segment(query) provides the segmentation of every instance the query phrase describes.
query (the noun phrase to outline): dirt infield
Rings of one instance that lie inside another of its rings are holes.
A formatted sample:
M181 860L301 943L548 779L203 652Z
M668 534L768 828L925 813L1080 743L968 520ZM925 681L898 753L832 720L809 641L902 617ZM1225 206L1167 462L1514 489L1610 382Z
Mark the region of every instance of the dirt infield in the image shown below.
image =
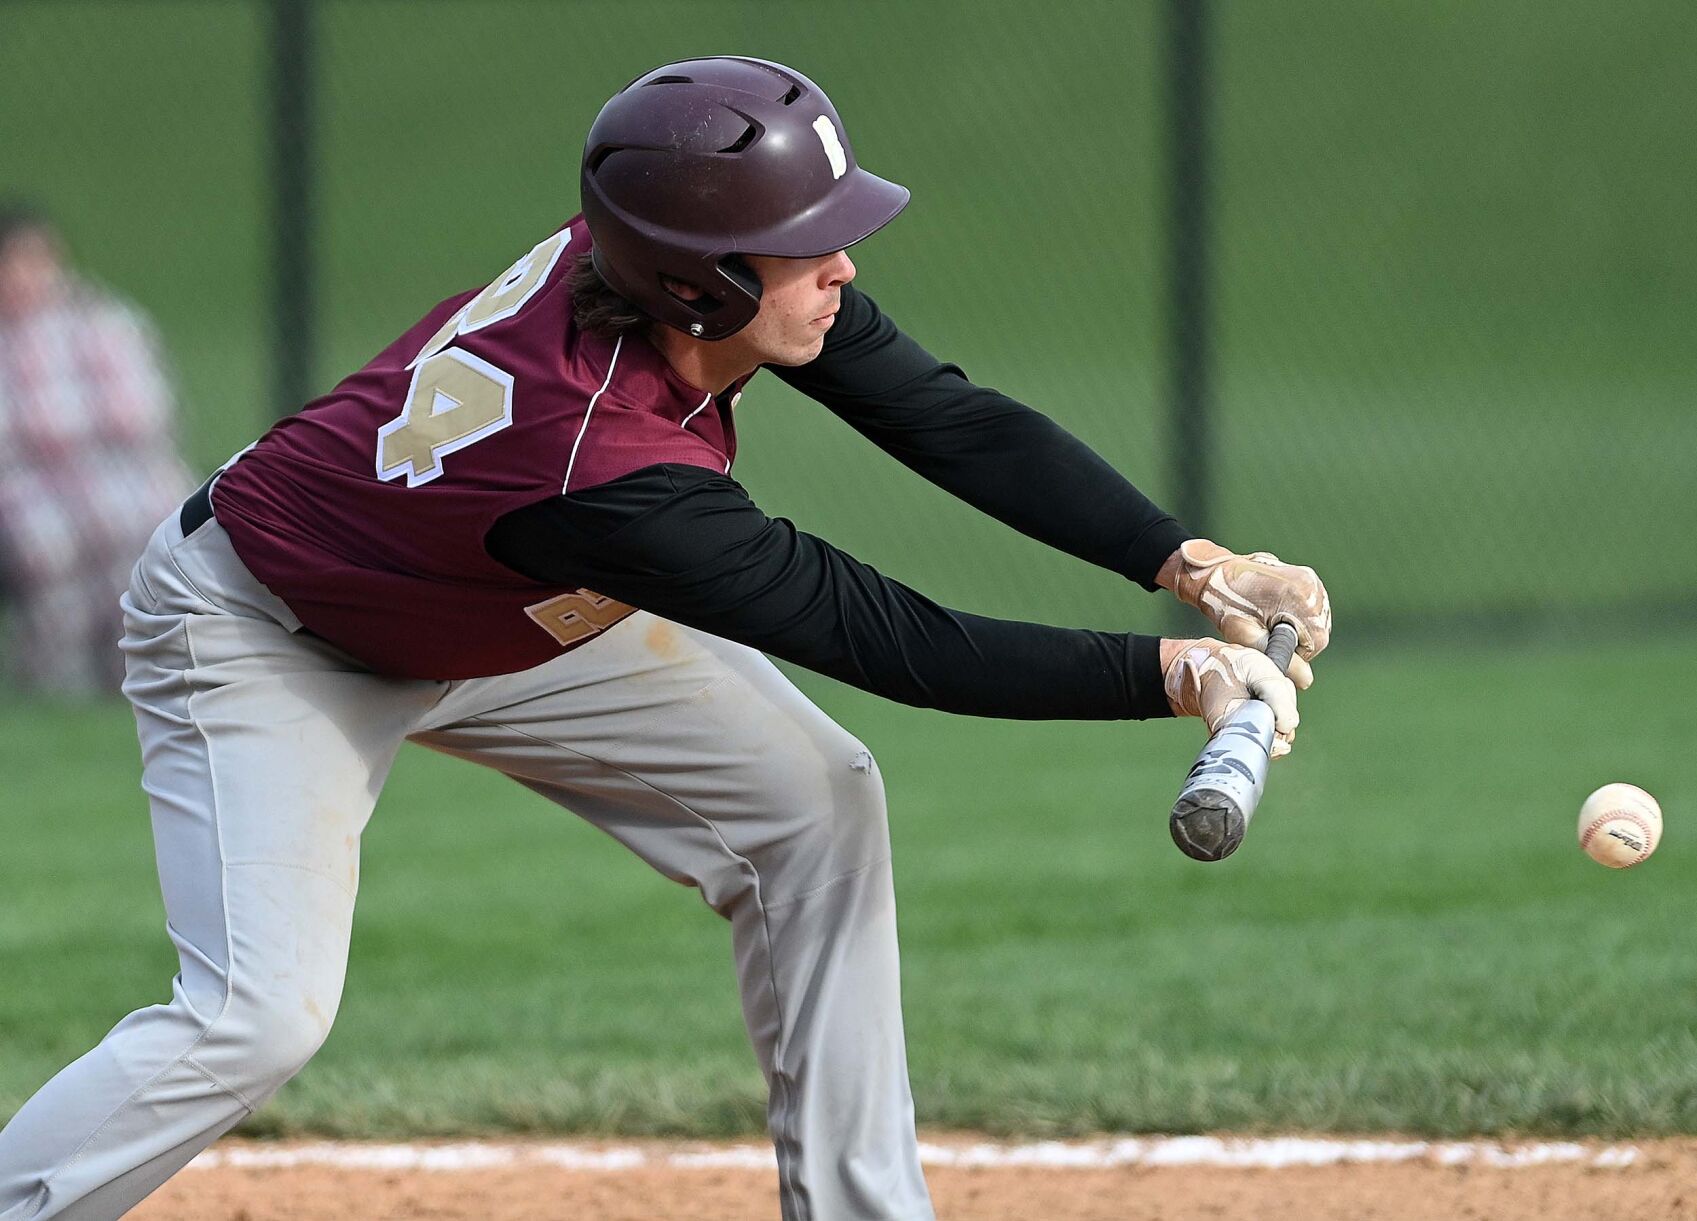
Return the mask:
M1080 1146L1023 1146L1009 1156L979 1157L976 1151L1010 1150L959 1136L935 1137L926 1175L943 1221L1385 1221L1410 1219L1500 1221L1697 1221L1697 1141L1633 1142L1629 1145L1491 1146L1478 1156L1458 1154L1459 1146L1385 1146L1391 1153L1321 1164L1318 1156L1274 1157L1271 1164L1158 1164L1184 1157L1146 1148L1130 1159L1068 1153ZM562 1146L498 1145L499 1155L475 1152L490 1146L305 1146L232 1143L173 1180L131 1215L143 1221L625 1221L743 1221L777 1218L776 1175L753 1147L641 1144ZM353 1166L335 1164L337 1150L364 1151ZM283 1165L299 1152L304 1164Z

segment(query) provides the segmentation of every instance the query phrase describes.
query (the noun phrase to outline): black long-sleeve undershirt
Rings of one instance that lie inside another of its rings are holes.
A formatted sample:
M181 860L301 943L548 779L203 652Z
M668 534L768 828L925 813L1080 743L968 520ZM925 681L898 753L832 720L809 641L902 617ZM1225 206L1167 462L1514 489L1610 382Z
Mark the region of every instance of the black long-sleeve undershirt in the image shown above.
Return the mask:
M1100 456L1045 415L993 389L972 384L958 366L940 361L899 329L871 298L850 285L843 288L839 313L818 359L798 367L768 366L777 377L827 407L866 438L933 483L998 520L1042 542L1155 589L1154 577L1163 563L1190 535Z
M997 620L943 607L780 518L766 516L732 478L702 468L668 463L520 509L499 520L485 542L494 559L547 584L585 587L675 621L754 647L896 701L966 714L1017 719L1139 719L1172 715L1162 690L1157 638ZM774 370L915 471L1022 532L1151 587L1158 567L1188 535L1094 452L1037 411L968 381L958 368L937 361L895 327L865 295L845 287L839 315L819 358L807 366Z
M765 516L733 479L702 468L667 463L613 482L530 506L502 518L487 537L491 555L526 575L553 584L582 586L667 618L750 646L898 702L967 714L1015 719L1138 719L1170 715L1162 690L1157 638L998 620L947 609L786 521Z

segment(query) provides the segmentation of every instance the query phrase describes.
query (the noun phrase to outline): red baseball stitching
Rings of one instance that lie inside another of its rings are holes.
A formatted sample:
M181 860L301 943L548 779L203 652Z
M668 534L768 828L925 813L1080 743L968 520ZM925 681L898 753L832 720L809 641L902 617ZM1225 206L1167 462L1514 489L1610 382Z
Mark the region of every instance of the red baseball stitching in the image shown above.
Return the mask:
M1581 849L1587 849L1592 838L1606 822L1622 818L1637 825L1644 835L1644 848L1633 864L1646 859L1654 845L1654 836L1651 828L1641 814L1625 810L1612 810L1596 816L1580 839Z

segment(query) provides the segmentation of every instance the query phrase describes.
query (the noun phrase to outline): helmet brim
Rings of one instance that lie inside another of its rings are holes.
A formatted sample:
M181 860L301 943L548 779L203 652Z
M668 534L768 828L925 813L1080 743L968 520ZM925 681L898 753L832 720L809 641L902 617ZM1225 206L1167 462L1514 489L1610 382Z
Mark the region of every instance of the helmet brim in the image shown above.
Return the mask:
M737 238L733 253L799 258L816 257L842 250L868 237L888 223L903 210L911 197L908 189L855 166L840 184L815 206L766 231Z

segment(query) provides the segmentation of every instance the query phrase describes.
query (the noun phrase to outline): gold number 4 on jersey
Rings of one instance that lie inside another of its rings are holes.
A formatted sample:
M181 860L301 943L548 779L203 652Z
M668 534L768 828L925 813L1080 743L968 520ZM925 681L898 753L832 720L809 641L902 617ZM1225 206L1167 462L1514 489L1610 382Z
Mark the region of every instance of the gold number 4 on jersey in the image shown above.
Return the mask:
M376 460L377 476L386 481L405 476L408 487L419 487L443 474L442 458L510 425L514 379L511 374L452 344L452 340L516 315L547 279L570 240L569 232L563 230L542 241L444 323L413 359L414 376L400 414L379 429ZM634 613L634 608L586 589L550 598L525 608L527 616L566 647L595 635Z
M447 321L430 339L412 362L414 375L400 413L379 429L376 451L376 474L386 482L405 476L408 487L419 487L443 474L442 458L511 425L513 376L461 348L449 346L454 339L516 315L544 283L569 242L569 231L563 230L543 240Z

